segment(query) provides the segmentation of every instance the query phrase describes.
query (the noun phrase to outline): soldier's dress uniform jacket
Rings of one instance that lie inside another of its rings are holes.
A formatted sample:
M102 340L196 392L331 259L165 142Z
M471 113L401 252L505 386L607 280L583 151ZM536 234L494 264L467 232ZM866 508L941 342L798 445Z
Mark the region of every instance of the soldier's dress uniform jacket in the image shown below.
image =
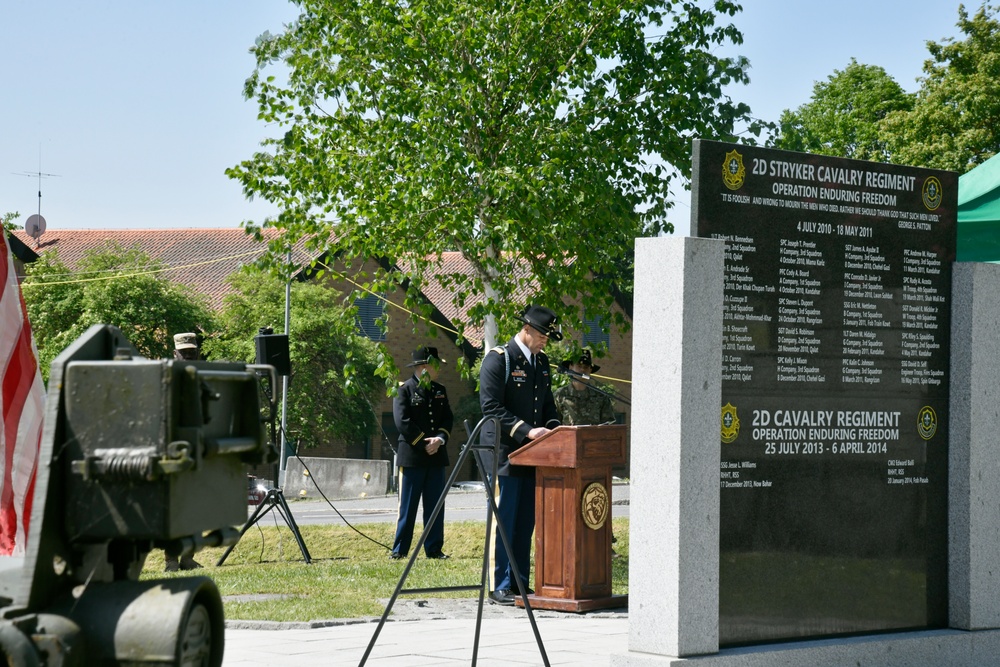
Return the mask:
M447 444L453 424L453 415L444 385L431 381L428 387L422 387L415 374L405 381L398 389L397 395L394 400L394 420L399 433L397 448L397 464L404 467L414 467L447 466L449 462L448 453L444 445L433 455L428 455L424 447L424 439L432 437L441 437Z
M544 352L537 353L534 368L513 338L505 346L492 349L483 360L480 373L480 399L483 416L497 416L500 421L498 475L534 476L534 468L509 465L508 454L526 444L528 431L539 426L554 428L561 423L551 390L551 371L548 359ZM482 432L482 443L493 443L492 423L486 423Z
M445 468L449 461L446 445L453 425L453 415L444 385L431 381L422 385L414 374L400 386L393 403L394 422L399 432L396 456L399 473L399 502L397 526L392 553L393 559L407 556L410 547L419 504L422 500L424 526L428 530L423 549L429 558L441 558L444 539L444 513L443 508L433 525L429 525L430 516L445 488ZM439 436L445 443L432 455L427 453L425 439Z

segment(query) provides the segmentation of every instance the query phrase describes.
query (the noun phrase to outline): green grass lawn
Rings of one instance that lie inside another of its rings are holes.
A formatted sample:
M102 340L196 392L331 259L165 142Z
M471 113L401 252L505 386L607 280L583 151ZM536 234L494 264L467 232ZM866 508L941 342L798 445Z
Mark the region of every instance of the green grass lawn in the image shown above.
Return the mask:
M195 556L205 569L189 572L165 573L162 550L149 555L142 574L143 579L165 578L195 574L212 577L224 598L226 619L286 621L303 621L381 616L384 610L383 601L391 596L405 567L406 560L390 561L386 546L392 543L395 525L391 523L361 525L357 527L367 538L345 526L313 525L299 527L312 561L307 565L290 530L284 526L253 526L243 537L222 566L215 567L224 550L220 548L206 549ZM485 532L485 522L446 523L444 551L452 557L443 561L425 559L421 553L406 581L405 588L425 588L479 584ZM619 557L613 560L613 594L626 594L628 585L628 519L613 519L613 530L618 542L614 546ZM478 597L476 591L435 594L441 597ZM423 529L418 522L413 544Z

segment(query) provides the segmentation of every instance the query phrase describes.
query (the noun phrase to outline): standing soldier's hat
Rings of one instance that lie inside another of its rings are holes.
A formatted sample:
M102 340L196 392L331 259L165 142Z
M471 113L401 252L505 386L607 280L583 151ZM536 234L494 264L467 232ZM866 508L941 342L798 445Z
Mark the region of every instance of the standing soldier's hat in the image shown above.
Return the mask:
M592 354L590 348L583 348L576 357L570 357L566 359L559 364L559 368L566 369L572 364L577 363L583 365L587 365L591 367L591 372L596 373L601 367L597 365L593 365L592 360Z
M412 362L406 365L407 367L411 367L430 363L431 358L435 359L440 363L447 363L439 355L436 347L422 346L413 351L412 356Z
M553 311L547 308L539 306L529 305L525 309L519 320L544 334L553 340L558 341L562 340L563 336L561 332L554 328L557 322L557 316Z
M197 336L195 333L180 333L173 336L175 350L194 349L198 349Z

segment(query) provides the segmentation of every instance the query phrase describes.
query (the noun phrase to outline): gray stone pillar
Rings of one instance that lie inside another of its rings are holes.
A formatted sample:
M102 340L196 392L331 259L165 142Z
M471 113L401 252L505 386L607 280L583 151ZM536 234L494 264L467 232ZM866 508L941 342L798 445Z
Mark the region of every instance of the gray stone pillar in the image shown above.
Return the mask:
M724 241L688 237L636 239L632 390L630 525L629 650L663 656L685 656L718 652L720 457L720 412L722 357Z
M949 625L954 628L969 630L1000 628L1000 465L1000 304L1000 265L979 263L955 263L953 275L951 344L951 390L949 458Z

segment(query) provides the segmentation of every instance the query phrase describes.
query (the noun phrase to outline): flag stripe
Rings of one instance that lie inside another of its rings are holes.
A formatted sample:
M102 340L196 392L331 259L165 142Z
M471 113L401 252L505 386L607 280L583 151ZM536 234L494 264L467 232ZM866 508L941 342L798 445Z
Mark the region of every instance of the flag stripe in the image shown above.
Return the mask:
M44 392L23 298L18 284L5 234L0 233L3 238L0 248L0 452L0 466L0 555L23 554L25 548L38 454L41 442Z
M32 496L39 452L41 445L45 389L40 375L37 371L32 374L34 378L24 405L17 435L18 451L22 453L15 458L11 477L13 492L13 503L19 510L21 521L17 522L15 533L15 545L26 545L27 530L31 514Z

